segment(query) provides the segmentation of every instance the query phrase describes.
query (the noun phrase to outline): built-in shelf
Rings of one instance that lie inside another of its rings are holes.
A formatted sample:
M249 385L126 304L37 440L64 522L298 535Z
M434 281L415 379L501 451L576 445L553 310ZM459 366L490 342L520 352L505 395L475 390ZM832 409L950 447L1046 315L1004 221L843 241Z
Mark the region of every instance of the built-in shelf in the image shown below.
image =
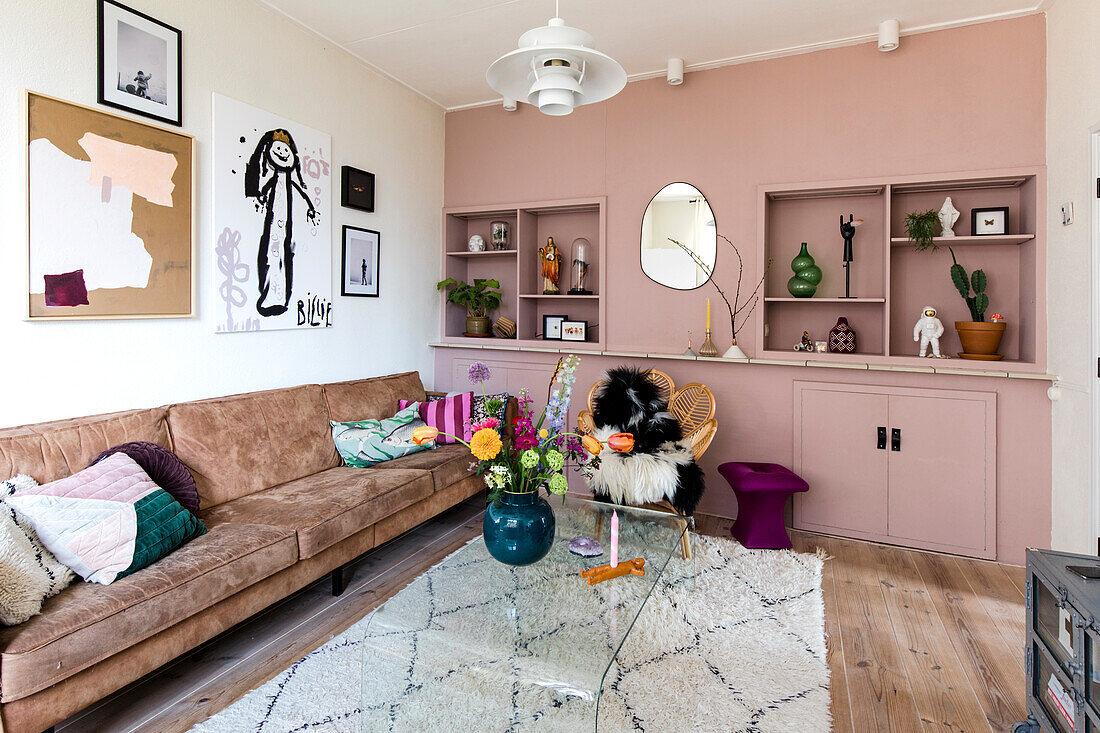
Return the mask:
M975 235L948 237L933 237L933 243L939 247L969 245L1019 245L1035 239L1035 234L1019 234L1015 235ZM890 241L892 247L912 245L908 237L892 237Z
M582 300L586 299L593 300L598 300L600 296L595 294L585 295L572 295L565 293L555 295L551 294L521 294L518 298L525 299L554 300Z
M839 369L986 377L1058 382L1060 376L1046 373L1031 363L1005 360L998 362L971 362L960 359L936 359L913 357L884 357L872 355L805 354L798 352L767 351L762 358L731 359L691 356L681 354L611 350L601 350L597 344L556 341L524 341L493 339L449 339L445 342L432 342L427 345L433 348L443 348L555 353L582 352L589 355L617 358L680 360L734 364L812 368L834 368ZM982 368L978 364L991 365Z
M840 297L812 297L808 298L790 297L764 297L765 302L780 303L784 302L801 303L838 303L847 304L870 303L877 303L881 304L886 302L886 298L876 298L854 297L850 298Z
M517 254L516 250L487 250L478 252L463 251L457 252L447 252L446 255L450 257L467 258L513 257Z

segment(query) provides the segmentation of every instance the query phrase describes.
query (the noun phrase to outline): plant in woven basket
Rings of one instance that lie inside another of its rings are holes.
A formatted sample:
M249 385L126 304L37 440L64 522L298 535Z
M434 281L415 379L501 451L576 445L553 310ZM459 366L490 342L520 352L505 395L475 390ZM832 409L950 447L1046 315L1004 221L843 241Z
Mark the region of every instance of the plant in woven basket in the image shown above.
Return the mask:
M968 278L965 268L957 262L953 249L948 248L952 255L953 264L950 269L950 275L953 283L966 303L974 322L984 322L984 316L989 304L989 298L985 292L987 285L987 277L982 269L975 270Z
M905 225L907 235L917 251L936 250L938 248L934 241L936 229L940 224L938 211L934 210L906 214Z

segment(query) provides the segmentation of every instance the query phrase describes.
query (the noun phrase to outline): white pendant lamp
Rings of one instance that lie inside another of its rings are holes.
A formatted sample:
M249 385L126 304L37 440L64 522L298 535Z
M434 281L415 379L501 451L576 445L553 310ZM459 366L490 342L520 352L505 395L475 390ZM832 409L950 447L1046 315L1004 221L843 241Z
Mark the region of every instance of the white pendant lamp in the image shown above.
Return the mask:
M567 26L561 17L553 17L546 26L529 30L520 37L517 49L506 54L491 64L486 73L487 84L506 99L525 101L539 108L542 113L555 116L569 115L576 106L603 101L623 90L627 80L625 71L614 59L594 49L594 38L585 31Z

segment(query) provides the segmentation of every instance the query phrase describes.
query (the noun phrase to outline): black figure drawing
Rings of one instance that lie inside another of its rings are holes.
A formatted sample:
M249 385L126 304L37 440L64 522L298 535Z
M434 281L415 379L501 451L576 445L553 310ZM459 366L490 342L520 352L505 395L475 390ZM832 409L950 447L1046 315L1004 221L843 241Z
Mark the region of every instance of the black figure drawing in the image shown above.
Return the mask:
M245 196L255 199L258 210L265 211L265 220L258 250L257 273L259 297L256 303L257 310L261 316L276 316L286 312L290 303L293 281L293 259L295 248L293 219L294 195L299 194L308 207L306 216L314 224L318 223L319 215L307 193L301 169L301 162L292 136L285 129L276 129L267 132L262 136L248 163L244 176Z

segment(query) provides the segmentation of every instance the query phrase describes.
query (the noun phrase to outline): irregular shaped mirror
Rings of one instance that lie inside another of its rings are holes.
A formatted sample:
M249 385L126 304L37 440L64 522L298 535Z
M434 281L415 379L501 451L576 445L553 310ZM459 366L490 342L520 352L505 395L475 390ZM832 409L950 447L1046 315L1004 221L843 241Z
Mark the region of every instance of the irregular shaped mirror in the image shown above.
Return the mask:
M677 182L665 186L652 198L643 215L641 234L641 266L644 273L655 282L674 289L687 290L695 289L705 284L715 264L717 233L715 219L708 201L698 189L687 183ZM698 259L690 255L684 248L690 250ZM671 240L675 240L684 246L679 246Z

